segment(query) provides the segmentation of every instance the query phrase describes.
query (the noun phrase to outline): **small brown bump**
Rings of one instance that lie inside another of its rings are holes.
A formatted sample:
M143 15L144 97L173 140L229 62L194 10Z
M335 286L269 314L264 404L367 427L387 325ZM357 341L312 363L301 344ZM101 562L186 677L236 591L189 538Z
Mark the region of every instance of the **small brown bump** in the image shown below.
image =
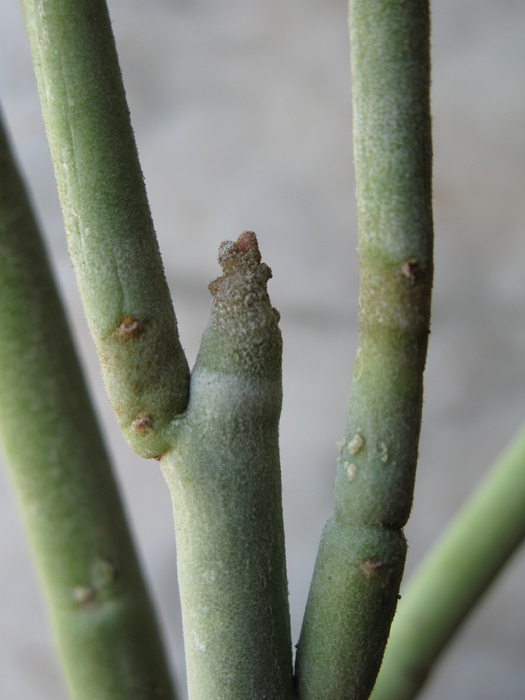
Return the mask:
M411 258L400 265L400 271L402 276L409 284L413 285L417 283L422 278L424 270L416 258Z
M369 580L377 580L382 577L382 575L389 566L383 562L379 560L370 559L364 562L361 566L361 568L365 576Z
M270 267L265 263L261 263L259 266L260 274L261 278L266 282L273 277L272 272L272 271Z
M144 332L145 328L143 323L128 315L123 317L120 324L116 330L116 335L123 340L135 339L141 336Z
M222 277L218 277L212 281L208 284L208 288L211 294L214 296L217 294L221 286L222 281Z
M153 420L150 414L146 413L141 413L132 421L131 426L134 431L141 433L149 433L153 431Z

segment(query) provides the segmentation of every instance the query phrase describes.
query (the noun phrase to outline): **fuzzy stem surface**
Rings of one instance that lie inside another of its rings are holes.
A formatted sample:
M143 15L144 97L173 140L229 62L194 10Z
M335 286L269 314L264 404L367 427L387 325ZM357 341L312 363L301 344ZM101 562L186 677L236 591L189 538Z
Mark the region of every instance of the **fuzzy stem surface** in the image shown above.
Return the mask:
M43 245L22 183L0 123L0 438L50 612L53 629L71 695L74 700L175 698L151 601L142 575L100 431L96 421Z
M254 233L244 232L236 242L223 242L218 255L224 274L209 285L213 296L210 322L204 334L192 376L189 407L173 426L173 449L160 460L172 496L177 540L178 565L190 699L213 700L217 698L284 699L292 697L292 659L285 559L278 438L278 425L281 408L281 337L278 325L278 314L272 307L265 287L272 271L262 262Z
M179 571L190 696L198 700L235 697L286 698L292 694L292 668L278 448L278 422L281 405L281 336L265 289L270 270L261 262L255 235L246 232L236 242L223 245L219 253L224 275L210 286L213 295L212 314L191 379L179 341L137 161L107 10L103 0L23 0L43 109L72 256L84 305L103 367L106 386L124 435L138 454L159 459L172 494L178 544Z
M168 449L165 432L173 416L183 411L188 402L189 370L178 337L177 327L147 200L141 169L139 163L107 8L104 0L22 0L46 129L66 227L69 248L89 325L100 357L107 392L124 435L135 451L145 457L156 457Z
M486 591L525 537L525 425L520 430L498 460L488 475L414 574L400 603L377 683L371 696L373 700L409 700L417 696L440 654L480 598Z
M344 435L341 442L335 482L335 514L323 531L298 649L296 674L299 697L310 700L364 699L369 696L378 672L395 609L407 549L402 531L411 507L421 419L423 378L429 330L432 277L431 135L430 116L429 4L420 0L351 0L349 14L353 92L353 128L357 193L361 279L359 306L359 341Z

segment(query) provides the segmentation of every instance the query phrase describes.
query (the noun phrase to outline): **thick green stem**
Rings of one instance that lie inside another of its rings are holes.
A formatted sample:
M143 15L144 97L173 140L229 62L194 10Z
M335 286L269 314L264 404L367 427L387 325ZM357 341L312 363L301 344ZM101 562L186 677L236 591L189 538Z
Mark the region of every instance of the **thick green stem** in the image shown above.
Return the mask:
M415 573L404 595L394 622L384 661L372 696L373 700L409 700L417 695L439 655L479 599L487 589L525 537L525 427L522 428L498 460L488 476Z
M244 232L236 243L222 244L219 256L224 275L210 284L213 300L210 322L204 334L191 381L190 401L187 412L174 424L174 448L160 462L172 495L177 537L178 564L190 698L212 700L217 698L284 699L292 696L292 664L284 545L278 439L278 424L281 407L281 341L277 313L272 307L265 288L271 274L269 268L261 262L255 235Z
M64 314L27 197L0 124L0 385L0 434L6 458L49 607L52 624L72 697L78 700L174 697L154 614L126 524L126 520L71 339Z
M47 133L67 231L69 247L90 328L101 359L106 387L123 433L135 451L148 458L162 454L168 447L164 433L172 418L186 407L188 399L189 370L178 337L177 328L147 201L142 175L138 159L105 0L22 0Z
M421 419L423 376L429 329L432 270L431 149L429 97L429 3L419 0L350 0L350 28L354 116L354 139L361 271L359 344L354 369L352 390L335 482L335 515L323 532L298 650L297 679L300 698L313 699L368 698L376 678L396 606L406 549L402 528L410 513Z

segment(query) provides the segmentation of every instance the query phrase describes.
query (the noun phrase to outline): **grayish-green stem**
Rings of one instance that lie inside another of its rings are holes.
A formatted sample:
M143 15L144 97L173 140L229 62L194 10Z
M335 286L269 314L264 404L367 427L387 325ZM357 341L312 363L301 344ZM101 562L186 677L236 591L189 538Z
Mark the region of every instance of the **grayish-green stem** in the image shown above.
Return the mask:
M27 197L0 124L0 437L49 608L52 624L72 697L76 700L126 700L174 696L154 614L136 556L110 466L75 353L64 314Z
M210 286L214 299L211 318L190 383L186 361L178 340L176 325L148 210L106 8L103 0L23 0L46 126L68 234L69 245L90 327L102 362L106 386L124 435L138 454L159 458L173 497L178 543L179 570L190 695L198 700L224 698L286 698L292 694L292 669L277 438L281 399L281 340L276 318L265 289L270 270L262 264L254 234L243 234L235 244L222 245L220 259L225 275Z
M184 416L174 423L174 448L160 462L172 495L177 537L179 574L190 697L200 700L221 698L280 699L292 697L292 665L282 513L278 437L278 425L281 407L281 340L277 313L272 307L265 287L271 271L261 260L255 236L247 231L234 243L223 243L219 255L224 275L210 284L213 300L209 325L205 332L191 380L190 404Z
M402 530L410 512L421 419L423 379L429 329L432 270L432 248L429 17L428 3L420 0L350 0L350 28L354 118L354 138L361 272L359 311L360 334L347 419L336 476L334 517L326 526L321 541L298 650L297 683L301 699L368 698L378 672L396 604L407 549Z
M418 569L404 594L394 621L382 668L372 695L373 700L409 700L417 695L439 655L479 599L487 589L525 537L525 427L522 427L473 496L450 525L438 543Z
M67 232L69 247L90 328L101 359L107 391L123 433L136 452L149 458L167 451L165 431L174 415L185 409L188 399L189 370L178 337L176 322L152 223L131 125L105 0L22 0L47 133Z

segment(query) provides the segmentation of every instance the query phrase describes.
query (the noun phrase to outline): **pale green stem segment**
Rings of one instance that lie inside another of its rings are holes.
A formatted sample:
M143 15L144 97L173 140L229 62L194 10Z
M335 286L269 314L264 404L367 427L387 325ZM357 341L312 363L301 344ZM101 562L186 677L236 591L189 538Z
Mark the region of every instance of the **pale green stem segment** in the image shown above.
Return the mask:
M372 695L373 700L409 700L416 697L440 654L479 599L486 591L525 536L525 425L518 433L498 460L489 474L415 573L404 594L394 621L382 668Z
M192 372L190 402L186 413L173 424L174 449L162 458L161 465L172 496L177 538L178 565L190 699L195 700L214 700L218 698L283 699L292 697L292 660L284 544L278 440L278 425L282 400L281 377L281 340L277 313L272 307L265 287L271 271L261 260L255 234L246 232L235 242L222 243L219 256L224 275L209 285L213 298L210 321L204 334L195 368Z
M128 112L110 21L104 0L22 0L47 133L68 237L68 243L89 324L101 360L107 392L124 435L134 450L145 457L158 456L167 450L166 429L174 415L184 410L188 400L189 372L184 354L179 342L176 322L152 223Z
M104 446L90 402L48 262L24 189L0 124L0 437L49 608L53 628L72 698L76 700L175 698L153 610L141 573Z
M421 419L423 378L429 329L432 274L431 141L429 98L429 5L421 0L350 0L350 28L354 115L353 119L361 272L359 320L360 334L344 437L337 467L335 490L335 515L323 532L297 654L297 685L300 699L317 700L368 698L378 672L395 609L405 558L406 546L402 531L411 507Z

